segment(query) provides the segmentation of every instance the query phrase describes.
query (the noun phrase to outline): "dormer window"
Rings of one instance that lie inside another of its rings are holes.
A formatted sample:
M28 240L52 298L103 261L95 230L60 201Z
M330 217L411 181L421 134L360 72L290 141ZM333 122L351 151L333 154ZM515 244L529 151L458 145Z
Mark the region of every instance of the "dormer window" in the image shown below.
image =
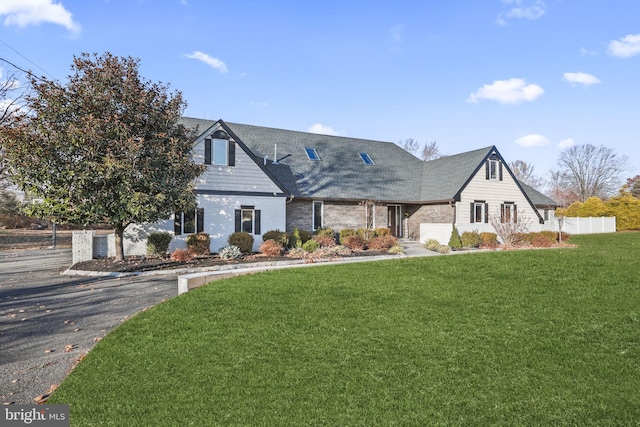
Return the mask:
M227 133L221 130L218 130L209 137L204 140L205 147L204 158L205 156L204 163L208 165L231 166L235 166L235 144L229 137Z
M370 156L366 153L359 153L360 156L363 161L366 165L375 165L375 164Z
M305 148L305 151L309 159L310 160L315 161L319 161L321 160L315 148Z
M486 179L491 180L502 181L503 177L502 170L502 164L496 154L494 154L486 161Z

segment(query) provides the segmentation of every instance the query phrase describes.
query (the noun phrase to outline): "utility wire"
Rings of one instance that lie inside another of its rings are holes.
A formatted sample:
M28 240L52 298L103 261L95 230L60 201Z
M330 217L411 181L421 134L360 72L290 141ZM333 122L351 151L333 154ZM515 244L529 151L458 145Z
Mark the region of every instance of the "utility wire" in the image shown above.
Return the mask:
M32 64L39 69L52 78L52 79L57 80L57 79L41 67L29 59L14 48L2 40L0 42L16 53L27 61ZM30 71L28 71L16 65L4 58L0 57L0 61L1 60L11 65L17 69L23 72L40 80L42 80L43 77L37 76Z

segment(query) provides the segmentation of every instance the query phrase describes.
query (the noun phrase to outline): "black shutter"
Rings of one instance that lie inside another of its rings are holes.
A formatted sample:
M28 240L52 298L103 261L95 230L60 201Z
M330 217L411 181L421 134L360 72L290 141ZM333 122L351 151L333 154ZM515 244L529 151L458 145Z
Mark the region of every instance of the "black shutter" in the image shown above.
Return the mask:
M470 205L470 223L474 223L475 221L475 203L472 202Z
M240 209L236 209L235 212L235 232L237 232L241 231L241 211Z
M490 162L488 159L485 165L486 175L486 180L489 180L490 178Z
M235 156L236 146L235 142L229 140L228 145L228 166L235 166Z
M212 164L212 141L210 138L206 138L204 142L205 142L205 146L204 155L205 158L204 163L208 165Z
M500 206L500 222L503 223L505 222L505 206L506 205L502 204Z
M499 162L499 180L502 181L503 179L503 169L502 162Z
M517 223L517 205L514 204L513 207L513 222L516 223Z
M177 235L181 235L182 233L182 216L181 212L176 212L174 215L174 234Z
M254 213L254 234L256 235L260 235L261 233L261 211L259 210L255 210Z
M489 212L488 203L485 203L485 213L484 211L485 216L484 221L485 223L489 223Z
M196 212L196 232L199 233L204 231L204 209L202 208L198 208Z

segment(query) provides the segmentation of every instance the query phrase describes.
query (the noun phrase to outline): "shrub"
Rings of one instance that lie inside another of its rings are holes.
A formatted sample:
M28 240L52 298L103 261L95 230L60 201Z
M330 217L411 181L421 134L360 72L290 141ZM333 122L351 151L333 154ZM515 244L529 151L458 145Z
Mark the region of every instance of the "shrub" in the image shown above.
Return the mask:
M317 235L312 238L318 243L319 247L332 247L337 245L336 241L334 236L332 235Z
M478 248L480 246L481 242L480 236L478 232L474 230L475 231L471 231L463 232L461 236L461 241L462 247L474 248Z
M300 230L296 227L293 232L289 236L288 241L289 239L288 247L293 248L301 248L303 244L312 238L312 234L305 230Z
M358 234L354 235L345 237L343 244L345 246L352 250L356 251L360 251L365 249L366 243L365 238Z
M279 243L283 246L287 246L288 244L288 238L287 233L279 230L273 230L266 232L262 237L263 241L265 242L269 240L273 240Z
M242 252L240 248L239 247L234 245L230 245L222 248L219 251L219 255L221 259L234 259L238 258L242 256Z
M262 253L268 256L278 256L282 255L283 247L282 243L272 239L268 239L261 244L259 250Z
M397 244L397 238L389 234L387 235L374 237L368 241L367 246L370 250L381 251L386 251Z
M546 236L539 234L538 234L532 239L531 243L533 247L550 247L555 243L554 241L550 241Z
M451 252L451 247L446 245L439 245L439 246L436 251L439 253L443 254L447 254Z
M166 232L151 232L147 237L147 255L163 255L167 253L170 243L173 238L173 234Z
M4 227L13 229L16 228L26 228L34 221L23 213L21 209L22 204L13 192L6 190L0 191L0 227Z
M427 250L436 251L439 246L441 246L438 240L434 239L429 239L425 242L424 246Z
M366 241L367 240L376 236L376 234L375 230L366 228L359 228L356 230L356 234L363 237Z
M568 242L571 236L567 233L565 232L561 232L563 233L556 233L556 241L565 243Z
M190 252L196 255L210 255L210 238L209 234L202 232L198 233L189 235L186 240L187 246Z
M233 245L238 247L243 253L251 253L253 247L254 239L252 235L246 232L234 232L229 236L227 240L229 245Z
M391 254L403 254L404 252L404 248L400 245L395 245L390 248L389 248L387 252Z
M496 248L498 244L497 241L497 234L488 232L483 232L478 236L480 236L480 240L481 242L480 247L485 248Z
M342 229L339 234L339 241L342 246L344 244L344 240L346 237L356 235L356 231L354 229L350 229L346 228L347 229Z
M308 253L312 253L319 249L320 245L313 239L311 239L302 244L302 249Z
M461 248L462 244L459 232L455 226L453 226L450 239L448 245L450 247L454 249Z
M379 237L391 235L391 229L389 228L375 228L374 230L375 236Z
M191 261L193 258L193 254L187 249L176 249L171 253L170 258L175 261L180 262L186 262L184 263Z
M312 233L316 236L331 236L335 238L335 233L333 229L331 228L321 228L314 231L316 232Z

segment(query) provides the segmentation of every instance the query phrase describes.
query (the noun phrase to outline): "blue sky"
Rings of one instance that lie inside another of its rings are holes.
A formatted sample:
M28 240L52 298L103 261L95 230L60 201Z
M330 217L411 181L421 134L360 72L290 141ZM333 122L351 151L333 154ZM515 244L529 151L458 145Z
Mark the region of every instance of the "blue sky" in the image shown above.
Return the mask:
M628 176L640 174L638 147L640 140L640 0L501 0L405 1L385 2L325 0L321 2L281 1L141 0L1 0L0 5L0 57L49 78L66 81L74 54L107 52L141 59L140 74L149 80L169 83L172 89L181 91L189 104L184 115L225 121L396 142L410 137L422 142L437 141L440 151L449 155L495 144L508 162L519 159L532 163L541 177L554 167L561 151L574 144L605 145L630 158Z

